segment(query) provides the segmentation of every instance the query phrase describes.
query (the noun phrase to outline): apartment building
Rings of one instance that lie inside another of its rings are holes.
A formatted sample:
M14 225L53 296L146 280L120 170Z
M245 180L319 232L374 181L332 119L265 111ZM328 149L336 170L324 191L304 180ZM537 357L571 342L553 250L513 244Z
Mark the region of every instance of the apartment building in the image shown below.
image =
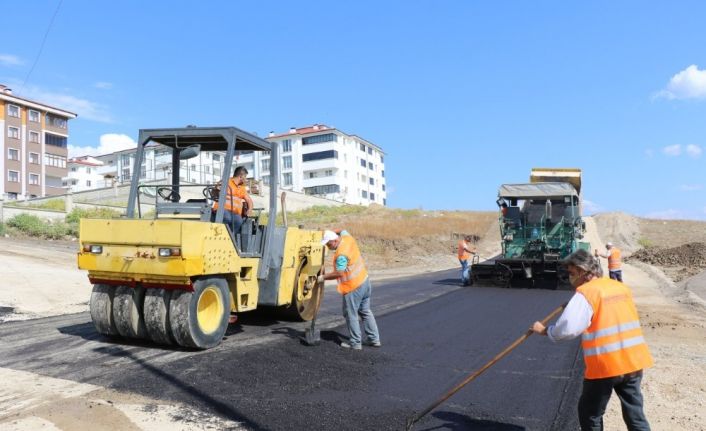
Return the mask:
M15 96L10 88L0 84L0 148L2 152L0 159L0 171L3 177L0 183L0 197L7 199L23 199L64 194L62 179L67 176L68 138L69 134L68 121L78 116L74 113L42 103Z
M300 128L292 128L286 133L277 134L271 132L266 140L279 144L280 152L280 188L323 197L352 204L367 205L374 203L386 206L385 154L379 146L359 136L347 134L339 129L319 124ZM271 164L270 153L252 153L240 154L237 159L237 164L246 166L254 177L268 184Z
M172 151L158 145L148 144L145 150L144 157L139 174L134 173L134 161L136 153L136 148L129 149L94 157L104 165L98 171L104 178L100 187L109 187L114 180L120 183L126 183L131 181L135 178L142 181L161 180L171 180L172 162ZM180 181L198 184L213 184L221 178L225 156L224 152L201 152L197 157L180 161Z
M100 171L104 163L91 156L75 157L68 160L68 175L63 178L63 188L76 192L109 186L113 184L106 181L106 179Z

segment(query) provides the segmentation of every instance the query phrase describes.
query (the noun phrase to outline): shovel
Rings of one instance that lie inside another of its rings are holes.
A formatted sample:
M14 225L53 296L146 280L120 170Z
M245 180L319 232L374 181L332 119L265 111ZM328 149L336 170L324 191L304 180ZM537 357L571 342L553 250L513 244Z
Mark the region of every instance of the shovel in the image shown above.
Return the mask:
M304 337L300 339L305 345L310 346L315 346L320 344L321 339L320 335L320 331L316 327L316 320L320 307L322 297L324 293L324 287L322 283L318 297L313 319L312 319L310 327L305 332Z

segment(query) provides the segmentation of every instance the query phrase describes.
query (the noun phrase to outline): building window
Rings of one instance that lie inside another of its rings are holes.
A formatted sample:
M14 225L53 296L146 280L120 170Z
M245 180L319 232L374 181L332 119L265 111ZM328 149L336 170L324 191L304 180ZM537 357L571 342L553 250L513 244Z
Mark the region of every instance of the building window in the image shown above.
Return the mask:
M8 151L8 159L10 160L14 160L18 161L20 160L19 155L19 150L13 148L9 148Z
M214 167L213 170L213 175L217 177L220 177L222 172L220 167Z
M130 181L131 177L129 168L124 168L123 171L122 178L123 176L122 181ZM185 178L181 177L179 178L182 180Z
M380 162L383 163L384 163L384 158L381 152L380 155Z
M374 164L372 162L368 162L368 167L370 170L374 170Z
M8 170L8 181L11 182L19 182L19 172L17 171Z
M40 113L37 111L33 110L29 110L29 121L32 122L36 122L36 123L40 122Z
M87 167L86 171L89 175L91 172L91 168L89 167Z
M291 186L292 184L292 174L290 173L284 173L283 176L283 185L287 186Z
M204 169L205 173L210 174L211 172L211 167L207 165L203 167L205 168Z
M39 136L40 136L38 132L30 131L29 134L29 142L32 143L39 143L40 141Z
M370 199L371 201L375 201L375 194L371 192L370 195Z
M196 171L196 164L191 164L191 171Z
M39 164L39 154L30 152L29 155L29 163L34 164Z
M385 172L383 169L381 172L381 176L384 177L385 177Z
M40 176L37 174L30 173L29 176L29 184L32 185L40 185Z
M19 118L20 116L20 107L16 105L14 105L8 104L8 106L7 110L8 116L13 117Z
M220 162L221 158L220 154L218 154L214 153L213 155L212 153L212 160L216 162Z
M268 175L263 177L262 178L263 184L269 186L270 182L270 176Z
M46 118L47 122L47 125L53 127L57 128L66 129L67 127L67 120L66 118L58 117L53 115L47 114Z
M337 184L330 184L328 185L323 185L303 188L306 195L322 195L335 193L339 193L341 187Z
M71 167L71 172L76 172L77 170L77 168L75 167Z
M311 153L303 154L302 158L303 162L318 160L329 159L338 159L338 152L335 150L330 150L328 151L324 151Z
M47 145L54 146L62 148L67 148L67 137L46 133L45 136L45 144Z
M330 169L325 171L325 176L333 176L333 170Z
M11 200L17 200L18 198L18 193L12 192L8 192L7 195L8 199Z
M361 143L359 144L360 146L360 151L365 152L365 145Z
M375 183L374 178L370 177L372 178L369 178L369 183L370 185L374 185Z
M367 148L368 154L372 154L372 147L369 147Z
M385 184L382 184L382 190L385 191L386 189Z
M89 187L91 186L91 180L86 180L86 186Z
M386 199L383 199L383 205L386 206Z
M361 193L362 197L367 199L368 195L367 197L368 194L367 191L363 190Z
M270 159L262 159L261 162L261 168L262 172L269 172L270 168Z
M360 162L361 166L365 168L367 165L365 160L363 159L361 159Z
M291 140L290 139L286 139L282 141L282 149L283 153L286 153L291 152L292 148Z
M10 138L19 139L19 128L15 127L8 127L8 137Z
M66 159L64 156L56 155L48 153L45 153L45 165L60 168L66 168Z
M319 143L330 142L336 142L337 136L332 133L328 133L330 134L325 134L306 137L302 139L302 145L307 145Z
M287 156L283 157L283 163L284 169L288 169L292 168L292 157L290 156Z

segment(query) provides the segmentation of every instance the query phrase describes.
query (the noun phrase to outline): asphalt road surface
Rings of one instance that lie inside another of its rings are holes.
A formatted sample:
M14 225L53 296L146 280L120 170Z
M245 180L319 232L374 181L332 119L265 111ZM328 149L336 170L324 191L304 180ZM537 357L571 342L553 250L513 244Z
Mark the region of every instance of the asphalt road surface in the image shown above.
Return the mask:
M160 347L140 342L107 338L96 334L87 313L0 324L0 366L140 394L163 401L177 401L241 423L246 429L263 430L403 430L406 418L430 404L468 375L478 369L525 332L534 321L542 319L571 296L571 292L458 286L457 271L445 271L419 276L373 283L373 310L377 316L383 347L350 352L337 346L346 331L341 316L341 300L332 285L327 288L319 319L323 342L318 346L306 346L298 341L308 323L280 322L261 312L246 314L228 328L227 337L219 347L204 352ZM554 345L546 337L532 336L511 353L419 422L414 430L558 430L577 429L576 406L583 372L578 340Z

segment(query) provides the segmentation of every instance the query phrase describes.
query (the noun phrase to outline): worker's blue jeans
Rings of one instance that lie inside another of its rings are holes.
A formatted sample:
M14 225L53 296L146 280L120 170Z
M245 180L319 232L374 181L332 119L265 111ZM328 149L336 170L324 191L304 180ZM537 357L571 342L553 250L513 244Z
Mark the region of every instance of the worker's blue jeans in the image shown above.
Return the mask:
M468 260L462 260L458 259L461 265L461 281L464 285L469 283L470 279L470 267L468 263Z
M605 379L585 379L578 407L579 421L582 431L603 431L603 422L602 417L614 389L621 402L622 416L629 431L649 431L650 427L643 411L643 399L640 388L642 376L642 371Z
M622 282L622 270L609 270L609 278L615 280Z
M240 233L240 229L243 223L243 219L241 215L237 214L231 212L226 210L223 216L223 223L231 227L234 234ZM216 212L213 210L211 217L211 222L215 221L215 216Z
M371 295L372 289L369 277L359 287L343 296L342 301L342 308L344 317L350 334L349 344L353 347L362 345L362 337L359 320L359 315L363 322L363 326L367 339L366 341L372 343L380 342L378 329L375 318L370 308Z

